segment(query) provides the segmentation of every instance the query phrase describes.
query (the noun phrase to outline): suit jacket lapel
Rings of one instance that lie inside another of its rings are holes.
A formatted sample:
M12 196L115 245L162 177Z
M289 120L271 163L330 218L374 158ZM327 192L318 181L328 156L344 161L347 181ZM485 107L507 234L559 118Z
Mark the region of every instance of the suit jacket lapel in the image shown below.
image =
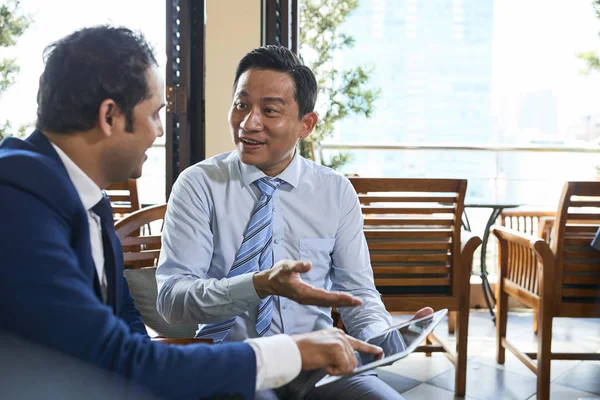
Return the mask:
M42 132L37 129L24 141L36 147L39 153L44 155L56 161L59 166L60 164L61 171L70 182L71 182L66 169L58 154L55 150L51 143ZM93 284L94 290L99 299L102 301L102 294L99 279L96 272L93 275ZM93 258L90 252L90 257L93 262ZM74 186L72 190L76 191ZM94 272L96 271L94 267Z

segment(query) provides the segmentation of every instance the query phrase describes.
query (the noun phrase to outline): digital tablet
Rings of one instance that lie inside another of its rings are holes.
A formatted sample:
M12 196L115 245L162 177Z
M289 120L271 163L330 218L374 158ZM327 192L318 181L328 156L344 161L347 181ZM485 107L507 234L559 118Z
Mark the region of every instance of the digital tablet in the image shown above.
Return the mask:
M365 340L368 343L381 347L384 352L384 357L378 360L374 360L374 355L363 353L357 353L357 357L359 361L359 365L350 374L332 376L326 375L316 383L316 387L322 386L335 381L353 376L366 371L379 367L388 365L406 356L415 350L426 338L433 330L436 326L447 314L448 309L442 309L427 316L417 319L403 322L388 328L379 334Z

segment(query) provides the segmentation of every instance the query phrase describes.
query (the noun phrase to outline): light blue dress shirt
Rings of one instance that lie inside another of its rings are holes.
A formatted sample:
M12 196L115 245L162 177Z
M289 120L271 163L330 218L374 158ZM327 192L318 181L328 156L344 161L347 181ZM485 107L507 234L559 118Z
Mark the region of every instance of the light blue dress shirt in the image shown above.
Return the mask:
M252 273L227 279L255 205L260 197L260 191L253 182L266 175L257 168L242 163L235 152L221 154L201 162L185 170L175 183L169 201L162 236L162 248L156 275L159 291L157 305L159 313L170 323L198 322L200 325L221 322L235 316L239 316L225 341L239 341L258 336L255 327L257 307L260 302L253 285ZM273 196L273 249L275 262L284 259L312 261L312 269L301 277L304 281L320 288L347 292L362 299L363 306L339 309L346 327L352 336L365 339L382 331L391 324L391 317L386 310L374 285L368 249L363 231L363 220L357 196L349 180L330 169L296 155L288 167L277 177L284 181ZM295 334L333 327L329 307L305 306L283 297L274 296L272 323L269 334Z

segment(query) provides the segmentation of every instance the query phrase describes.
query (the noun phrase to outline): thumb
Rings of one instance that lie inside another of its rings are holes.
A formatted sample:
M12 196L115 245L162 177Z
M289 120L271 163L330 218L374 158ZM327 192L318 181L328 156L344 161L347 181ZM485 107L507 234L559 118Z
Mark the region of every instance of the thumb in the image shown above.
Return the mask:
M289 271L292 272L301 273L305 273L309 271L312 267L312 265L310 261L294 261L289 264L291 268L289 268Z

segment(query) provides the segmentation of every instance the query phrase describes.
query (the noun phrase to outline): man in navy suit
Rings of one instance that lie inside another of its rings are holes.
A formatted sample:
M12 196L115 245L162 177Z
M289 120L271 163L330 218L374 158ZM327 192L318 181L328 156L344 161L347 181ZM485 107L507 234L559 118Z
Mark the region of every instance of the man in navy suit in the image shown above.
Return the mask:
M354 349L381 355L381 349L348 337L337 329L292 336L281 335L216 346L198 345L180 347L164 345L150 341L123 276L122 251L112 224L112 208L101 190L112 183L140 176L147 150L164 130L158 113L164 105L163 87L152 50L142 37L127 29L102 26L77 31L47 48L45 69L40 79L36 129L25 141L7 137L0 145L0 324L0 330L90 364L140 385L157 395L169 398L253 398L256 390L277 387L289 382L302 370L325 368L331 373L347 373L357 365ZM358 305L361 301L349 295L325 292L308 287L303 288L306 298L339 306ZM297 360L294 367L283 371L272 361L283 354ZM288 261L290 270L302 263Z

